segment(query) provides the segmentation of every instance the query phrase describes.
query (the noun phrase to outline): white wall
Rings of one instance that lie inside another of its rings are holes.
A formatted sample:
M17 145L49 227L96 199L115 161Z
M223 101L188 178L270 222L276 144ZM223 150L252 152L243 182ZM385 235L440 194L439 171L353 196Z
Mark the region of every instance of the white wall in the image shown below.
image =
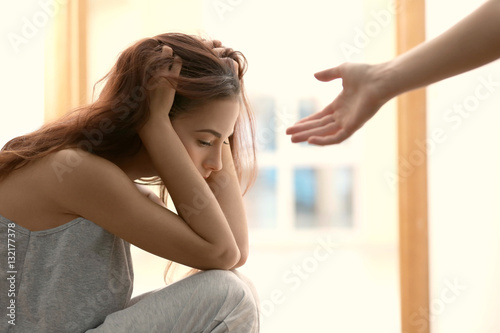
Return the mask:
M0 82L0 99L2 103L0 110L0 147L13 137L27 133L39 127L43 123L44 91L44 48L44 34L53 16L48 12L35 0L28 0L20 2L9 2L8 8L3 8L0 12L1 29L0 34L0 71L2 78Z
M431 285L431 320L433 332L471 332L496 333L500 327L497 311L500 307L499 269L500 255L500 211L497 202L500 197L500 131L500 63L495 63L431 86L428 90L428 131L443 129L447 140L436 144L430 153L429 165ZM247 84L250 90L267 92L286 87L280 95L298 96L314 94L323 106L340 90L340 82L320 85L312 76L313 72L348 60L378 62L393 56L392 37L394 16L380 16L381 10L390 8L391 1L369 0L328 5L325 1L309 1L294 11L288 7L291 2L222 1L203 1L212 22L204 22L209 34L244 52L250 63ZM281 304L276 304L275 313L266 319L268 332L285 327L295 315L315 322L317 330L351 327L355 331L363 331L363 327L394 332L398 328L396 259L394 251L397 231L395 192L383 175L395 169L395 137L394 106L391 102L355 138L360 155L359 214L361 229L358 240L362 244L382 245L370 255L345 246L320 266ZM12 137L37 129L43 122L43 34L51 20L51 12L34 0L10 2L7 9L1 11L0 70L3 79L0 88L2 107L0 113L0 146ZM190 8L172 7L176 2L114 0L105 2L90 1L89 48L89 84L93 83L107 72L121 50L136 39L174 29L190 33L198 33L202 14ZM263 300L269 300L271 290L291 291L281 277L291 268L309 258L313 248L256 248L255 257L269 261L249 261L247 271L261 287ZM449 27L479 5L481 1L460 2L443 0L427 2L427 26L429 39ZM138 269L137 275L144 289L152 283L161 284L162 261L151 260L149 266ZM456 106L474 102L476 89L491 89L491 94L478 100L478 106L466 105L472 110L465 117L448 111ZM362 32L378 21L382 29L363 40ZM8 37L16 34L24 38L17 53ZM217 3L232 4L222 12L215 9ZM485 87L484 80L494 82Z
M298 119L296 113L297 101L302 98L315 98L321 108L331 102L341 89L341 80L326 84L318 81L312 76L315 72L349 61L364 61L375 62L389 59L394 56L394 29L395 19L392 2L383 0L357 1L323 1L317 0L302 2L272 1L255 0L251 1L205 1L205 28L208 33L234 49L242 51L248 59L249 69L245 79L248 93L272 95L276 98L278 112L284 111L289 115L280 132L276 133L281 150L289 152L290 156L280 155L281 163L286 164L299 152L285 134L284 129ZM356 237L356 242L394 246L396 241L397 223L396 188L386 180L385 174L395 169L396 141L394 103L388 103L380 113L364 128L352 138L349 148L344 145L318 148L309 145L307 153L314 151L323 157L324 163L335 163L336 156L347 149L356 166L356 214L359 233Z
M87 42L88 40L88 97L92 96L93 85L100 79L107 74L118 58L120 52L138 40L144 38L167 32L175 31L192 34L198 34L202 21L200 0L188 0L184 1L168 0L112 0L108 1L88 0L89 17ZM165 286L163 275L166 264L165 260L132 246L132 253L134 260L135 275L134 296L157 288ZM97 94L102 86L98 86L96 92Z
M500 308L500 271L499 267L500 257L500 172L500 132L498 128L500 121L500 61L433 85L428 90L428 133L438 129L445 132L445 140L435 144L430 156L429 168L430 224L431 323L434 333L453 332L457 333L474 332L495 333L500 330L500 318L497 313ZM480 0L464 2L443 0L427 2L427 34L429 39L450 27L484 2ZM449 288L450 282L458 287Z
M241 270L251 277L260 292L263 309L263 332L397 332L399 325L399 290L397 266L397 188L387 181L385 175L396 168L396 131L394 103L388 103L376 117L351 139L349 144L321 148L309 146L304 148L291 144L284 130L277 132L280 166L287 172L290 163L298 158L307 161L319 156L324 164L335 163L338 156L343 156L356 167L355 193L356 227L354 232L346 235L337 230L316 230L315 236L308 242L301 241L301 235L276 232L268 236L263 243L257 230L251 232L251 255L248 262ZM205 1L205 27L210 35L221 40L226 45L243 52L250 63L245 85L250 93L276 96L277 112L286 111L294 119L299 98L315 98L321 108L326 105L340 92L342 82L320 83L313 76L314 72L350 61L378 62L394 57L394 31L395 17L391 1L380 0L360 1L251 1ZM319 246L333 240L338 245L325 260L318 260L314 255ZM278 194L278 202L288 195L289 185ZM257 159L265 166L267 156L263 153ZM294 215L293 207L288 214Z
M176 31L193 34L197 33L201 24L201 9L200 0L179 1L171 0L166 1L152 0L143 1L137 0L112 0L108 1L88 0L88 19L88 72L89 92L88 96L92 96L93 85L109 71L123 50L140 39L171 31ZM177 13L186 13L190 15L180 15Z

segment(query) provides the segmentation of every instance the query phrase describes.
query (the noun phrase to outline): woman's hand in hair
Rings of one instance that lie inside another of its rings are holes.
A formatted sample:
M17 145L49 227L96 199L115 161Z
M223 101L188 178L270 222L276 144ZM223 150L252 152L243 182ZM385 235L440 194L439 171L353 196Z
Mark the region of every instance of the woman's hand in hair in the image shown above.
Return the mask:
M181 59L177 56L174 55L173 51L170 47L165 45L162 49L162 56L173 59L170 66L153 84L150 93L150 121L169 121L169 113L173 104L175 93L175 89L176 81L180 73L182 65Z
M231 64L235 73L238 73L239 69L239 65L234 59L229 57L234 52L232 48L228 48L223 46L220 40L203 40L202 38L202 42L209 48L212 49L219 58L224 59L228 59L228 61L231 61Z

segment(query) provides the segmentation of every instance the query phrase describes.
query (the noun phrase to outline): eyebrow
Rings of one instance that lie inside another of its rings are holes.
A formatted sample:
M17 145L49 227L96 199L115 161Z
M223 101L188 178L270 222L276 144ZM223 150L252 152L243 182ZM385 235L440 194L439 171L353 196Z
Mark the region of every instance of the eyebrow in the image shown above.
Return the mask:
M196 131L197 132L206 132L211 134L215 136L220 139L222 135L218 132L214 130L210 129L201 129Z
M218 132L212 129L202 129L195 131L198 132L204 132L209 133L220 139L222 137L221 133ZM235 133L231 133L232 134L228 136L230 137Z

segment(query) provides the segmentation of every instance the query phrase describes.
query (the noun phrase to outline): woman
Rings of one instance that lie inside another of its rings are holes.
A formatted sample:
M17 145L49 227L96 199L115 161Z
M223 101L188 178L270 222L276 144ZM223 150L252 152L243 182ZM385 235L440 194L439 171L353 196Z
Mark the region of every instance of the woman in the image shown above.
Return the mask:
M254 159L252 117L248 110L243 85L246 62L241 53L222 47L219 41L207 41L181 34L164 34L138 42L124 51L106 78L106 83L97 101L31 133L11 140L0 152L0 253L9 260L0 277L1 308L7 310L7 319L0 324L4 332L258 332L258 318L256 301L251 289L233 269L243 265L248 255L248 234L240 186L241 179L253 179L243 173L254 168L242 165L245 153ZM191 276L161 290L131 301L133 273L130 258L129 243L161 257L205 271ZM139 179L164 186L175 204L178 215L169 211L156 196L139 189L133 182ZM246 145L243 139L249 128L251 141Z

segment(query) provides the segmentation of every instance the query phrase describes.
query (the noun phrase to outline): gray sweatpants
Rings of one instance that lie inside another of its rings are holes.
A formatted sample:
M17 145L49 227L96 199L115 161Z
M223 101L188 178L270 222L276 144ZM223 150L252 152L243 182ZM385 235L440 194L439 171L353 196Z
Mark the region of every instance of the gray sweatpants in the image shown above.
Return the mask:
M176 282L164 288L133 298L126 309L108 315L103 324L96 328L87 331L87 333L156 333L165 332L172 333L211 332L236 332L240 333L259 332L259 322L258 297L252 284L246 278L236 271L211 270L198 273Z

